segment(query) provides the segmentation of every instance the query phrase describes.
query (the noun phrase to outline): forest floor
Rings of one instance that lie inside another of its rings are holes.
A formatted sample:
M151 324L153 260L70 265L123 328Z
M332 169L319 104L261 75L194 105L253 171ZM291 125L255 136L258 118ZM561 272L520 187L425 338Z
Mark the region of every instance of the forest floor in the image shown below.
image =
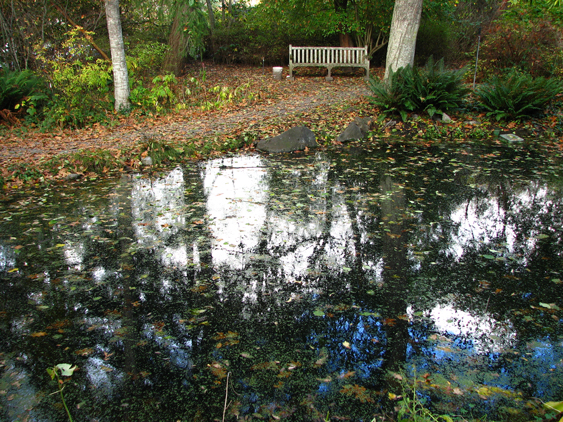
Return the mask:
M282 81L274 80L270 69L233 66L207 66L204 85L199 89L208 91L215 87L228 87L231 92L240 87L254 94L253 100L225 101L220 108L204 111L199 105L161 115L144 116L137 113L115 119L112 125L97 124L83 129L66 129L47 133L26 129L16 128L2 134L4 139L0 142L0 166L19 161L30 162L47 159L62 154L76 153L80 150L113 149L126 147L146 139L163 139L174 142L181 142L187 139L202 139L267 126L269 122L308 112L312 109L343 102L363 100L370 92L363 78L355 74L336 77L329 83L321 76L303 76L291 81L284 76Z
M182 109L160 114L142 114L138 109L126 116L112 115L107 125L97 123L82 129L67 129L45 132L26 126L0 130L0 182L9 190L25 184L35 184L38 180L61 179L71 173L87 173L97 166L84 167L85 158L80 163L80 156L87 157L96 164L95 154L109 153L119 164L119 169L111 168L110 160L102 163L96 171L102 173L136 167L150 142L165 142L176 147L190 144L190 153L195 159L243 147L250 150L257 140L277 135L293 126L304 125L312 129L323 145L334 144L337 135L356 117L377 117L377 111L369 101L370 90L363 77L363 70L334 72L334 80L329 82L324 79L325 68L300 69L294 81L287 79L287 68L281 81L273 79L271 68L203 65L198 63L187 69L181 85L191 90L176 94L186 106ZM390 125L385 122L376 128L382 136L400 136L425 142L443 138L459 141L490 138L501 133L513 133L523 137L538 136L543 133L559 131L560 119L554 116L531 122L507 122L502 124L487 122L483 115L466 111L459 115L452 115L454 121L446 125L423 116ZM376 68L371 71L372 78L382 77L383 69ZM215 102L214 107L204 107ZM221 89L225 94L221 99Z

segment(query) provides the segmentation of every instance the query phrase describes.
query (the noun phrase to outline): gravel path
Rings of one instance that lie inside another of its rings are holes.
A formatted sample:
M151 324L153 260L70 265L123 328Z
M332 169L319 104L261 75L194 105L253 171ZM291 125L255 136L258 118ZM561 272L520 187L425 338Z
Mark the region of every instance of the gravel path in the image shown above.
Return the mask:
M313 109L363 97L370 92L362 77L337 77L331 82L325 81L323 77L298 77L295 81L283 80L273 87L280 90L270 98L251 105L238 108L232 106L228 108L208 112L192 111L180 114L172 113L157 119L146 119L137 122L131 119L116 127L110 128L99 125L89 128L75 131L67 130L56 133L37 133L9 136L0 141L0 166L4 166L17 162L29 162L51 158L60 154L77 152L82 149L114 149L132 145L140 140L153 137L175 140L192 139L218 136L239 130L264 126L275 119L281 119Z

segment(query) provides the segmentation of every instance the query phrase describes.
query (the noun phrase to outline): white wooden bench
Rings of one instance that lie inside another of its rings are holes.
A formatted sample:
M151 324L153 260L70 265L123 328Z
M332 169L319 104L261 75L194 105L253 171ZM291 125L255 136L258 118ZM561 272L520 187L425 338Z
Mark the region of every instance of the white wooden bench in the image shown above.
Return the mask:
M319 66L328 68L328 74L325 80L332 81L331 72L332 68L339 67L360 67L366 69L366 74L365 79L369 80L369 68L370 62L367 55L367 47L296 47L289 45L289 78L294 81L293 70L297 67Z

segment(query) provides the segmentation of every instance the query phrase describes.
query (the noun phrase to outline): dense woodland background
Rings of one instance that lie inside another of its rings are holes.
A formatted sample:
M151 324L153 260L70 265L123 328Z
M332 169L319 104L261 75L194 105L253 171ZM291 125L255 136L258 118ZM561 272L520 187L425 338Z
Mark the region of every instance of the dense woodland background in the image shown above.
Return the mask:
M288 45L369 45L373 68L384 64L394 1L389 0L264 0L256 4L223 0L120 0L121 18L126 48L132 104L145 112L161 112L178 106L180 96L187 102L197 85L205 82L205 63L261 66L288 65ZM55 127L78 127L104 120L111 109L113 91L109 43L103 2L99 0L0 0L0 90L4 124L22 121L47 129ZM563 69L562 38L563 9L551 0L518 1L496 0L426 0L417 40L415 64L423 65L431 55L435 59L444 58L447 67L459 68L467 64L471 78L479 43L479 81L504 72L509 67L535 76L560 77ZM185 79L187 66L200 66L200 72L190 83Z

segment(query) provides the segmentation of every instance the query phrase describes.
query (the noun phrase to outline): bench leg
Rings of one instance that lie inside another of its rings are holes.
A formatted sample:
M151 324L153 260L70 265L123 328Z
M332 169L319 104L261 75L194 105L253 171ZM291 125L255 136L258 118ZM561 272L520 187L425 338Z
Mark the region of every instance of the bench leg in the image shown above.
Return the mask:
M325 81L331 81L334 79L331 76L331 67L327 67L328 71L328 74L325 79L327 80Z

